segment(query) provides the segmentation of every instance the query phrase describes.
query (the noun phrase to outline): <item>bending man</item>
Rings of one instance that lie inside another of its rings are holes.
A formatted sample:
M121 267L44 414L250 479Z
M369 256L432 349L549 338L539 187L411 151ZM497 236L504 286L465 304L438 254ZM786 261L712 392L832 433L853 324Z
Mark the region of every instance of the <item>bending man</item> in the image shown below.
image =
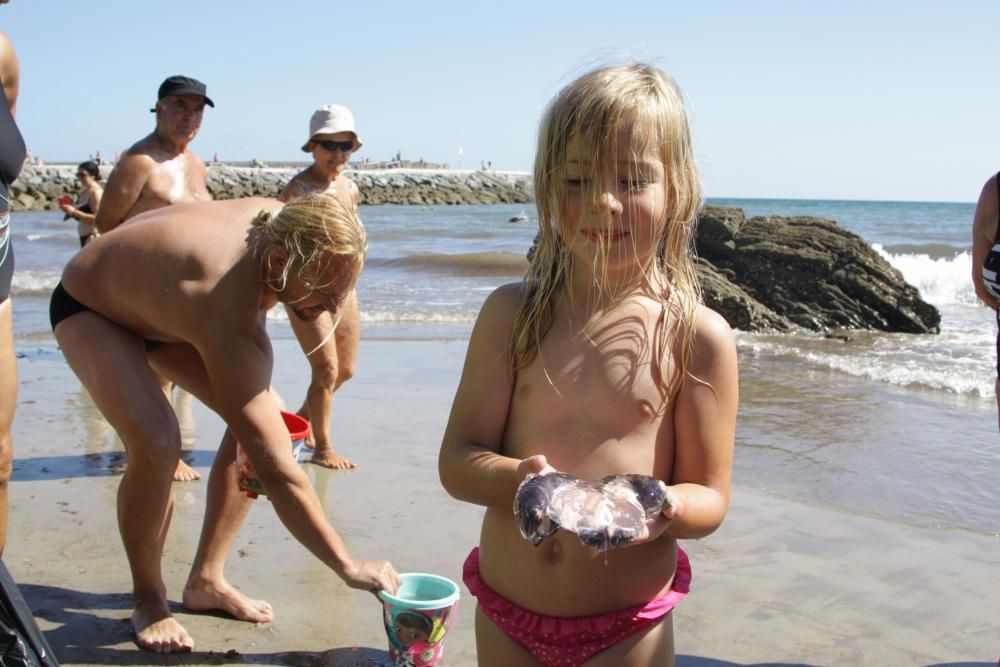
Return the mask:
M171 477L180 455L181 442L178 421L157 380L157 373L184 387L219 414L228 426L210 475L206 515L198 551L184 593L184 606L196 610L221 609L243 620L262 622L273 619L269 604L245 597L225 581L222 568L251 501L240 493L235 482L234 460L237 440L244 447L280 518L292 534L353 588L394 591L400 581L390 563L357 561L328 521L307 478L290 454L288 434L270 390L273 353L265 328L265 311L281 302L292 307L304 321L342 309L361 271L366 246L365 235L357 217L331 196L311 195L285 204L261 198L178 205L152 211L87 245L67 266L52 299L52 328L67 360L124 443L130 460L118 492L119 526L132 573L134 605L132 621L140 647L162 652L191 650L194 641L170 613L161 572L161 558L172 507Z

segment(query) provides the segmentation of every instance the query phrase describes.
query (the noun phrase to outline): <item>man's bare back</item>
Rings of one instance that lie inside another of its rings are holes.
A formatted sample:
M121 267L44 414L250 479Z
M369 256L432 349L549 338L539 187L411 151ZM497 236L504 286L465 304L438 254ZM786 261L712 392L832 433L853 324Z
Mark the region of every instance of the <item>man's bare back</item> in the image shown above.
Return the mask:
M246 222L260 212L278 210L282 205L275 200L252 198L231 201L192 204L183 215L167 215L159 211L147 212L80 254L68 265L62 283L81 303L150 341L198 343L204 336L233 334L226 325L245 328L258 321L262 305L260 292L226 293L217 287L224 274L237 279L236 285L251 285L257 278L257 267L246 257L233 253L234 239L241 241L246 234ZM187 256L180 290L176 271L153 271L160 257ZM240 319L229 322L229 313ZM214 326L205 326L210 319Z

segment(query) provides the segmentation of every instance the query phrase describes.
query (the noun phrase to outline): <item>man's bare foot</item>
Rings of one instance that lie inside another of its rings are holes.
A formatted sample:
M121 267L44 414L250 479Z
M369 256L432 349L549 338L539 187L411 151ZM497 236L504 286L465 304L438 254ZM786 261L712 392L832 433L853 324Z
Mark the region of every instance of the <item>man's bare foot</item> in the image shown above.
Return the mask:
M313 456L308 462L325 467L338 470L346 470L356 468L356 464L353 463L339 455L331 449L315 450Z
M194 641L184 628L170 613L166 606L165 601L157 600L136 607L132 614L131 621L136 637L136 641L140 648L159 653L190 652L193 648Z
M183 460L179 460L173 476L173 481L193 481L201 479L201 473L200 473L191 467Z
M254 600L244 595L225 581L220 583L204 581L200 583L193 583L189 581L183 592L183 605L188 609L194 611L205 611L220 610L229 614L238 620L259 623L272 622L274 617L273 610L270 604L262 600Z

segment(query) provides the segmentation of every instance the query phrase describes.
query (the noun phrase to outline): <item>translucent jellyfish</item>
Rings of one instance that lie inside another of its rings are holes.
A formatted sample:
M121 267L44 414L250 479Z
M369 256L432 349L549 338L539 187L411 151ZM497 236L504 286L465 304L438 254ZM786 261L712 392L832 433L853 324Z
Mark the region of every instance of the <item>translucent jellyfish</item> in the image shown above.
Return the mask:
M521 534L536 546L560 528L576 533L583 544L602 550L614 548L632 541L641 535L646 521L669 505L666 483L649 476L636 474L612 475L590 483L564 473L552 473L545 475L529 475L522 481L515 496L514 511Z

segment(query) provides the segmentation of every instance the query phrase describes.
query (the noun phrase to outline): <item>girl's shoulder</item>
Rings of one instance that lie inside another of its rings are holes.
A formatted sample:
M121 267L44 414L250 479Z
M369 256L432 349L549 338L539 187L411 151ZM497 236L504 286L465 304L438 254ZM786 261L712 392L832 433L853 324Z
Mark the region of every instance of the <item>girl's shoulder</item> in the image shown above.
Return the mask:
M515 282L502 285L494 290L487 298L482 308L482 312L489 311L496 314L507 314L512 318L514 314L520 306L523 301L526 291L525 283L521 282Z
M723 316L708 306L702 303L697 305L694 312L694 322L696 329L702 326L715 329L721 328L731 336L731 328Z
M711 363L710 360L722 355L728 355L735 352L735 341L731 327L719 313L701 303L695 309L693 321L692 356L696 361L700 359L704 363Z
M525 288L523 283L510 283L501 286L494 290L486 299L479 312L477 319L477 328L486 328L490 331L506 336L510 331L525 294Z

